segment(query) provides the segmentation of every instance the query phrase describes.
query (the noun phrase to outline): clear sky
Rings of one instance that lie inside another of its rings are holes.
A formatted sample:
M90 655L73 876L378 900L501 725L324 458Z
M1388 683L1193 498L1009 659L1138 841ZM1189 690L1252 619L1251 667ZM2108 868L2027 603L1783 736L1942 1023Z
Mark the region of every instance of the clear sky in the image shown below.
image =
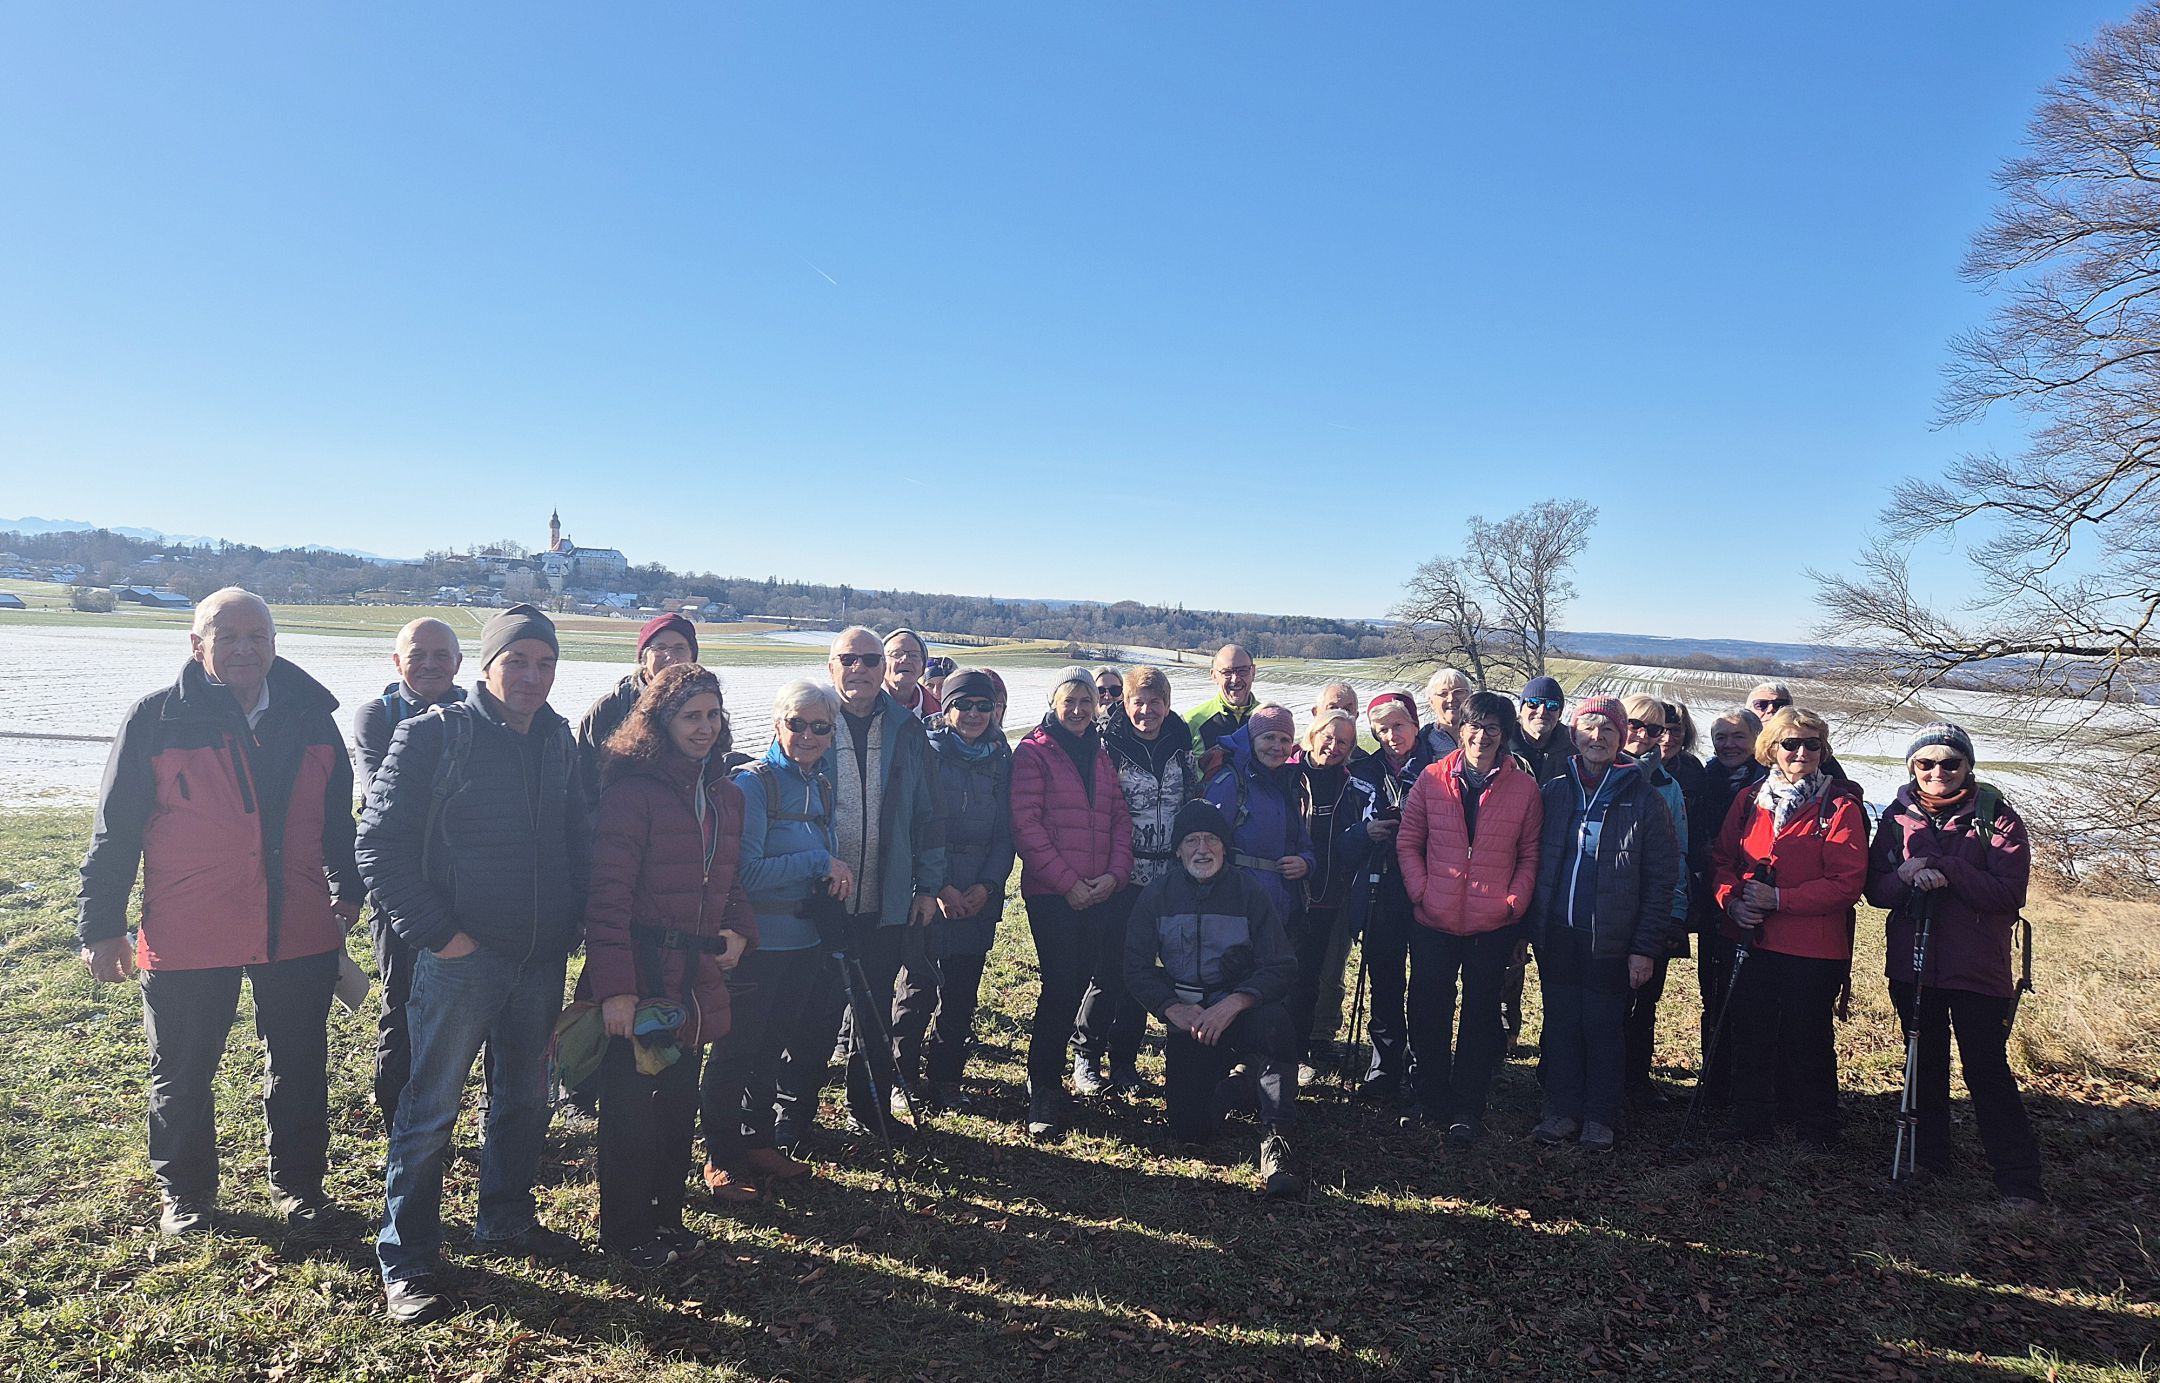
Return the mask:
M1350 615L1384 614L1419 560L1458 547L1463 516L1578 495L1602 507L1569 626L1677 635L1794 638L1815 618L1803 570L1847 561L1894 480L2017 429L2017 417L1948 433L1931 427L1946 342L1987 308L1954 271L2045 81L2127 2L1818 4L995 4L12 5L0 9L0 512L403 554L507 536L537 546L552 505L576 540L684 568L916 588Z

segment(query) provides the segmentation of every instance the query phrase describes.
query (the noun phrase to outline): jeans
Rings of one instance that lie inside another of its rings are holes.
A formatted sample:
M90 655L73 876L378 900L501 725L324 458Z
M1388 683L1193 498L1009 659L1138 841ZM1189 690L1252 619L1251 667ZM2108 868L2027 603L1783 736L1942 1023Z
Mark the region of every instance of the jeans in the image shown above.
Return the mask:
M219 1179L213 1083L235 1017L243 970L252 989L257 1029L267 1048L262 1098L268 1134L268 1177L277 1194L310 1197L322 1191L328 1149L327 1020L339 952L331 952L243 967L142 972L145 1034L150 1055L149 1156L154 1177L167 1197L215 1197Z
M1294 1124L1300 1032L1285 1004L1262 1002L1238 1015L1214 1046L1205 1046L1178 1028L1169 1030L1165 1050L1165 1104L1167 1121L1176 1137L1198 1141L1214 1134L1222 1123L1223 1111L1216 1099L1216 1088L1242 1058L1258 1063L1259 1118L1264 1127L1286 1131Z
M1821 1145L1836 1141L1839 1124L1837 1077L1834 1037L1834 1005L1847 971L1847 961L1794 956L1755 947L1739 973L1728 1024L1735 1053L1733 1110L1742 1134L1752 1137L1770 1137L1779 1121L1795 1125L1804 1139Z
M1407 1034L1406 999L1409 936L1417 924L1399 878L1390 876L1377 885L1366 919L1362 939L1369 1005L1367 1035L1373 1050L1367 1079L1391 1078L1400 1083L1408 1078L1414 1058Z
M1978 1131L1997 1188L2003 1195L2044 1199L2038 1146L2006 1055L2012 1000L1967 991L1931 988L1921 991L1917 1018L1919 1037L1917 1083L1918 1121L1917 1164L1936 1172L1948 1171L1950 1126L1950 1042L1953 1029ZM1890 993L1907 1035L1914 1030L1914 985L1891 980Z
M1540 1040L1545 1116L1569 1118L1616 1127L1623 1098L1624 1020L1630 997L1627 956L1594 957L1589 931L1554 926L1536 948L1545 1025Z
M388 1147L384 1217L376 1245L384 1281L411 1281L434 1273L440 1256L443 1165L464 1087L483 1042L493 1047L474 1234L476 1242L514 1239L536 1223L532 1190L549 1117L545 1051L562 1004L565 962L560 955L521 961L481 945L465 956L446 960L428 951L417 952L407 1014L413 1062Z
M1100 951L1090 980L1078 1008L1074 1044L1081 1055L1093 1060L1107 1056L1113 1067L1136 1061L1146 1033L1147 1012L1128 994L1123 976L1125 927L1140 889L1126 886L1089 912L1104 914Z
M604 1244L627 1249L649 1242L661 1228L680 1228L697 1106L701 1047L685 1047L677 1060L652 1077L638 1073L634 1041L611 1037L602 1062L599 1079L598 1181L601 1234Z
M1505 979L1518 937L1514 926L1476 935L1452 935L1420 924L1411 932L1408 1017L1411 1042L1419 1054L1416 1072L1417 1101L1428 1119L1480 1128L1494 1074L1501 1057L1505 1038L1500 1011ZM1462 998L1451 1060L1449 1022L1455 1018L1457 973L1461 976Z
M1075 1028L1079 1005L1102 954L1104 930L1110 926L1110 902L1077 912L1060 895L1034 895L1024 899L1037 955L1041 984L1032 1024L1027 1061L1030 1092L1037 1095L1062 1091L1066 1048Z
M1654 1052L1656 1012L1666 981L1669 965L1668 957L1654 959L1651 979L1632 992L1624 1024L1625 1055L1624 1080L1627 1088L1646 1089L1650 1086Z
M933 962L925 955L909 960L900 973L894 1006L893 1035L899 1047L901 1068L911 1083L919 1077L927 1060L928 1079L949 1084L960 1080L972 1038L972 1024L978 1005L979 985L987 957L981 954L949 955Z
M832 962L820 947L782 951L751 951L727 977L731 1018L730 1032L715 1043L706 1060L700 1087L701 1116L708 1165L729 1168L749 1149L773 1146L777 1086L782 1055L793 1035L807 1027L801 1016L814 1007L821 979L833 970ZM819 1053L820 1063L830 1048L829 1035Z

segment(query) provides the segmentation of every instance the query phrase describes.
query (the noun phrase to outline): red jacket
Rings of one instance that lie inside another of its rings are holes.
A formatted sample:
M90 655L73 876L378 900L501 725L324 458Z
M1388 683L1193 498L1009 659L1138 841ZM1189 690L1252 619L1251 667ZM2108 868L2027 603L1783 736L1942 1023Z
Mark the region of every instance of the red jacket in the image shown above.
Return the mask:
M1130 818L1117 773L1097 733L1089 734L1094 747L1092 796L1082 782L1071 756L1040 724L1014 748L1011 793L1014 845L1022 863L1022 896L1064 894L1080 881L1109 873L1122 888L1130 877L1133 863Z
M716 755L700 766L669 750L657 765L626 770L607 785L600 801L586 914L587 950L585 978L596 1000L628 994L683 1003L690 1013L677 1035L681 1044L708 1044L726 1035L730 1025L729 997L719 951L668 943L667 931L712 942L724 929L738 932L753 949L757 941L756 919L737 874L743 823L743 798ZM691 797L702 790L717 838L708 864Z
M1721 910L1729 906L1744 877L1767 860L1774 866L1774 884L1779 894L1779 909L1765 918L1756 944L1766 950L1801 957L1846 960L1852 956L1853 909L1865 886L1868 862L1866 816L1858 787L1844 780L1832 780L1820 798L1790 816L1782 830L1773 832L1771 814L1756 803L1761 788L1741 792L1730 808L1712 854L1713 897ZM1738 938L1741 931L1727 914L1720 924L1725 936Z
M1457 775L1463 756L1459 749L1422 771L1405 801L1395 846L1406 889L1420 924L1454 935L1473 935L1495 931L1522 919L1530 905L1539 867L1543 805L1536 783L1509 755L1503 755L1478 804L1474 840L1467 830L1461 779Z
M333 896L358 908L363 889L355 861L351 763L333 715L336 698L300 669L279 657L268 674L271 704L252 731L232 696L191 659L173 686L148 695L132 707L113 744L100 793L92 844L82 864L79 935L85 945L125 934L127 904L140 867L143 896L136 964L153 972L223 968L323 954L343 946L344 928L332 911Z

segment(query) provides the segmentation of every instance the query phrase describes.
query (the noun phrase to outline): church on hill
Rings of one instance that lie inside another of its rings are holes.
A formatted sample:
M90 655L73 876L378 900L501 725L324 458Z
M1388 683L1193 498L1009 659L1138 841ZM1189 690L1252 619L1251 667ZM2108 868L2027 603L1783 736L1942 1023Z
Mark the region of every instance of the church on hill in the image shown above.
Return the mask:
M625 555L616 548L580 547L563 534L559 509L550 513L548 544L536 559L552 590L558 594L571 589L610 591L626 572L629 564Z

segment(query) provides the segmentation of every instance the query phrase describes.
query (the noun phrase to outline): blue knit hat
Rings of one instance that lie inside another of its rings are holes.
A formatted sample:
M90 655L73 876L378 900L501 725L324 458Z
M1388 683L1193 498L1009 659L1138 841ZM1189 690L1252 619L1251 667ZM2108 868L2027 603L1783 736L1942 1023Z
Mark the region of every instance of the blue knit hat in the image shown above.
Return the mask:
M1565 699L1562 687L1554 677L1542 675L1531 679L1524 687L1520 695L1520 700L1545 699L1564 705Z
M1917 736L1909 745L1903 757L1907 763L1925 747L1943 746L1954 750L1965 758L1969 766L1978 767L1970 735L1961 726L1947 722L1936 722L1923 727Z

